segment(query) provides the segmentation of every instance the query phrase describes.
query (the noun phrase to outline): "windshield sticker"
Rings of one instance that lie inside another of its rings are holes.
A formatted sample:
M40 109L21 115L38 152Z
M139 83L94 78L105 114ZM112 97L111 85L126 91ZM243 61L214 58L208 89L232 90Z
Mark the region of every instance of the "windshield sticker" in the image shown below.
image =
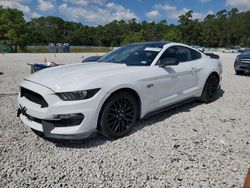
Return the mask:
M147 64L147 61L141 61L141 64Z
M143 50L148 51L152 51L159 52L163 49L160 48L152 47L148 47Z

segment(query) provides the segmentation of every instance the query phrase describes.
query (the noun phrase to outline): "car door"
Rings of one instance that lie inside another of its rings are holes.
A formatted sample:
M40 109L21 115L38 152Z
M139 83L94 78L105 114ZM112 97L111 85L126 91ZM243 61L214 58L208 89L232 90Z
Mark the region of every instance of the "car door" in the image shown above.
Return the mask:
M155 86L156 90L155 99L156 100L155 107L158 108L169 105L187 98L191 97L195 92L198 88L197 87L198 82L197 75L196 66L197 60L193 56L191 49L181 46L173 46L166 49L166 50L159 59L159 60L155 67L159 76L155 81ZM179 61L179 65L170 65L164 67L160 66L161 62L164 58L174 58Z

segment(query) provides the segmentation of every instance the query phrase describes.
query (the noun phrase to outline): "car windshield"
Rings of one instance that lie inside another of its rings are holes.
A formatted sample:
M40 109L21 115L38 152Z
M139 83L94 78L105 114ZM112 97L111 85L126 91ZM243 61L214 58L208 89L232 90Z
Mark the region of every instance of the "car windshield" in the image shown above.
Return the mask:
M151 65L151 64L155 58L162 49L162 46L158 45L142 44L132 44L120 48L111 52L100 59L98 62L102 62L115 63L125 64L128 66L147 66Z

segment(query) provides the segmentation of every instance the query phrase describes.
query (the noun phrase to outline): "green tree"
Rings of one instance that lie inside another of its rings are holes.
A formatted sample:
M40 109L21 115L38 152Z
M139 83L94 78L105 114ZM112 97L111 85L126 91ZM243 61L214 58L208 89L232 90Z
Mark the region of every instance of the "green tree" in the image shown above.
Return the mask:
M202 30L201 34L203 43L205 46L214 47L218 47L219 43L218 44L219 38L218 26L217 21L215 15L207 15L202 24Z
M22 49L23 51L29 42L29 32L22 12L16 9L4 8L0 6L0 42L10 45L14 47L12 51L17 52L17 47L20 47L21 51Z
M55 43L59 42L63 42L65 37L65 29L64 20L58 17L50 16L46 17L41 17L32 19L29 23L29 27L32 32L32 42L35 44L47 44L50 42L55 42Z
M193 30L194 26L192 19L192 17L193 11L191 10L189 11L183 15L179 16L179 21L180 25L179 28L182 34L182 38L183 42L191 44L192 42L193 44L192 36L196 34L193 33L194 29Z
M142 32L135 32L131 33L125 37L125 38L122 43L123 44L127 44L132 43L141 42L143 41L143 37Z
M81 23L65 21L61 18L52 16L35 18L26 23L22 12L15 9L6 9L0 6L0 42L7 44L13 45L16 51L18 45L22 49L28 44L39 45L46 45L50 42L68 42L72 45L106 46L119 46L122 44L144 41L159 41L164 40L180 42L191 44L200 44L209 47L222 47L242 44L245 47L249 46L250 34L250 11L240 12L234 8L229 11L223 10L220 11L215 14L209 15L203 20L193 19L193 11L191 10L180 16L178 25L168 25L167 20L162 20L159 22L147 22L145 21L139 22L135 19L127 21L122 20L118 21L113 21L105 25L91 26L81 24Z
M167 30L167 23L163 21L159 23L151 22L150 23L143 21L142 24L142 31L143 39L146 41L159 41L164 39L165 34Z
M164 40L168 41L181 42L182 40L181 32L175 27L170 28L167 32L166 32Z

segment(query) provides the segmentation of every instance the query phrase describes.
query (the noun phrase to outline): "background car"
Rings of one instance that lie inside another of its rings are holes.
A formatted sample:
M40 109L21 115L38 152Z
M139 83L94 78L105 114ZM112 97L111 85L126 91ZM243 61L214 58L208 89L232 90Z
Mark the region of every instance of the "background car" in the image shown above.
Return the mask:
M200 51L204 53L205 49L205 47L198 45L194 45L193 47Z
M54 138L75 139L84 138L98 131L105 136L109 138L118 138L127 135L135 124L137 120L163 109L181 104L188 101L198 99L207 103L213 102L216 98L217 91L220 86L222 71L222 66L219 59L210 57L189 46L183 44L170 42L148 42L144 43L137 43L124 46L105 55L96 62L92 63L67 65L50 68L38 72L25 79L20 85L20 91L18 99L18 114L23 122L36 132L42 133L47 137Z
M238 49L234 48L226 48L221 52L226 53L238 53Z
M244 48L246 49L242 50L241 54L242 53L250 52L250 48Z
M246 52L241 54L237 56L234 64L234 68L237 75L244 74L245 72L249 72L250 70L250 51L248 51Z

